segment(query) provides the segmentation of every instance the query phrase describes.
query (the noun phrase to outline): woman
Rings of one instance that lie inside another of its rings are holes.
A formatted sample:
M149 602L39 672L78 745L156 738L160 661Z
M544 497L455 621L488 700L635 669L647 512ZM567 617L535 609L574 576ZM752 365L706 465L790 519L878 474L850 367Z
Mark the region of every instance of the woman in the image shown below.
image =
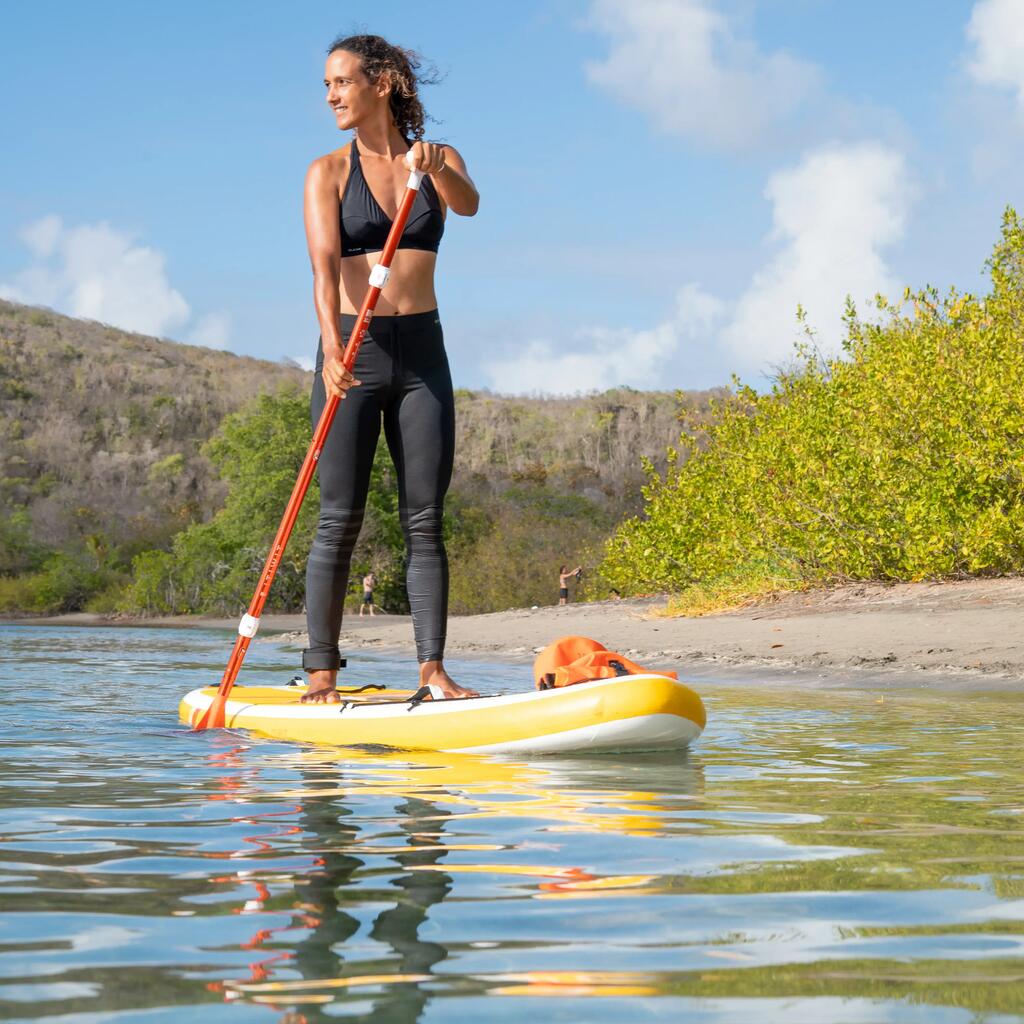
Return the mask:
M338 39L329 50L325 68L326 97L339 129L356 131L353 142L311 163L305 186L305 224L314 277L314 301L321 332L311 406L312 422L317 423L329 394L343 399L319 460L321 506L317 532L308 561L306 598L309 646L303 653L303 666L310 676L305 702L337 703L336 678L341 661L338 643L352 551L362 523L371 470L382 421L398 479L400 516L408 551L407 583L422 684L438 687L448 698L476 695L452 681L443 666L448 597L448 565L442 537L443 503L452 472L454 448L454 399L433 284L434 270L446 211L469 217L477 212L479 195L454 147L422 141L425 113L417 93L417 56L370 34ZM351 374L343 368L342 355L374 267L406 187L410 166L425 173L384 292Z

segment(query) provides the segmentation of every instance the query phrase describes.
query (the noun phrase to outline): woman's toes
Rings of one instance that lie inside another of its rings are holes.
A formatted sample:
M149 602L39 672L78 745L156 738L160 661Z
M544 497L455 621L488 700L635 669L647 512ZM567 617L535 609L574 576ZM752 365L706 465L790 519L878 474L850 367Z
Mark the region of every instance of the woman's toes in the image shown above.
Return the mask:
M330 689L320 690L303 695L300 699L300 703L311 704L336 703L340 701L340 697L335 689Z

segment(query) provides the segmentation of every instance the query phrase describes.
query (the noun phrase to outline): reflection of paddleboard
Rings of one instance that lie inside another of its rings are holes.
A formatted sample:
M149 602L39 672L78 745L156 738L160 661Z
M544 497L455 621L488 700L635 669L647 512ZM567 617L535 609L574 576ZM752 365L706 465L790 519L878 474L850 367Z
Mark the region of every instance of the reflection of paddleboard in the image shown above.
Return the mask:
M582 683L567 687L502 696L408 703L413 691L340 692L344 704L305 705L298 702L306 687L235 687L226 706L226 727L247 729L273 738L345 746L371 744L400 748L480 753L513 752L557 753L684 748L701 734L707 717L699 696L680 682L658 675L635 675ZM182 721L191 724L206 711L217 690L211 687L186 693L178 710Z

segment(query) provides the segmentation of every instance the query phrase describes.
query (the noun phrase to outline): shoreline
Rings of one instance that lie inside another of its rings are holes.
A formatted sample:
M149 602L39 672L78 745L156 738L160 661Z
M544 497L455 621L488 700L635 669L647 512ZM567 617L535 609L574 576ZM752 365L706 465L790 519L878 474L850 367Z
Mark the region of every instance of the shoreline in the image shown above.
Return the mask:
M1024 689L1024 577L947 582L882 585L866 584L787 594L737 610L696 617L664 617L657 614L667 604L664 597L541 607L450 618L447 650L450 656L531 662L536 650L566 634L587 635L645 665L675 669L683 677L784 677L820 684L902 683L908 685L957 685L975 688ZM411 622L408 616L379 615L372 617L347 616L341 637L344 650L413 652ZM0 625L21 625L236 629L238 619L198 616L128 619L74 613L57 616L0 620ZM260 639L302 647L305 643L304 616L267 614L262 618Z

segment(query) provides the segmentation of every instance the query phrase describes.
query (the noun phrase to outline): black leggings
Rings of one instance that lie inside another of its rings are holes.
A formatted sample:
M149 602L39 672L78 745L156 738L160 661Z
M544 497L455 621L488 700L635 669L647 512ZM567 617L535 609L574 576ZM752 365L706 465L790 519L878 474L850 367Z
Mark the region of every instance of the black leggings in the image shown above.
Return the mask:
M340 405L318 464L321 498L318 528L307 564L306 595L309 646L303 653L303 668L308 671L337 669L340 665L339 638L352 554L362 523L372 467L382 421L387 443L397 471L400 519L407 546L407 586L419 662L442 659L445 645L448 596L448 564L442 536L443 501L450 482L454 455L454 399L439 317L436 310L419 314L373 318L352 371L362 385L350 389ZM318 350L310 414L315 428L327 400L322 375L322 346ZM341 316L342 333L347 339L356 319L354 315Z

